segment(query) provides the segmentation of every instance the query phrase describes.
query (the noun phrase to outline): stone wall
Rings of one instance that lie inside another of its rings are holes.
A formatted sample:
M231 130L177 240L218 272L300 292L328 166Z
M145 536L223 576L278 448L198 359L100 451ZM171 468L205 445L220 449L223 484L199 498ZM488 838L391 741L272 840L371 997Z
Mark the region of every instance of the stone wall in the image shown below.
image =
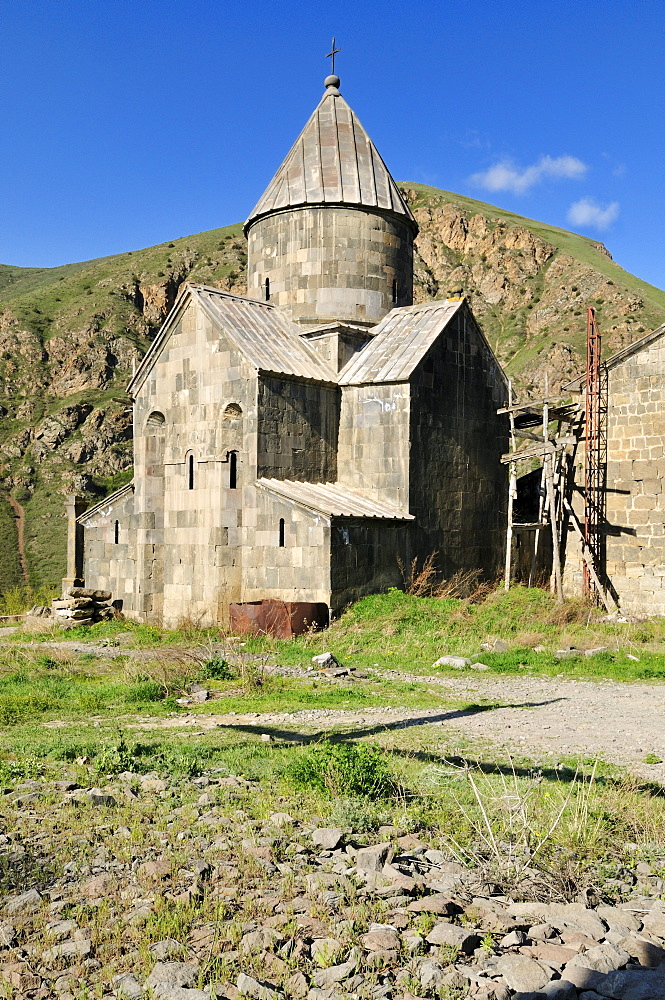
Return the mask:
M337 451L339 420L339 387L276 376L260 376L258 391L258 476L262 477L314 482L333 482L337 477Z
M624 611L660 615L665 615L665 354L665 340L661 337L630 356L608 372L607 463L606 522L604 529L604 568L611 587ZM569 534L564 583L570 592L579 592L582 584L582 563L576 538ZM584 455L582 447L576 456L575 469L577 478L574 505L581 522L584 515Z
M408 512L409 483L410 425L410 388L408 383L387 383L342 387L338 467L339 480Z
M246 532L247 549L244 554L243 573L244 578L243 601L251 601L270 599L330 603L330 518L302 507L265 489L257 488L254 524ZM284 521L283 532L284 545L280 545L280 520Z
M136 610L142 616L174 625L185 617L207 622L226 620L229 604L242 598L242 552L245 517L252 521L256 474L257 408L257 373L228 339L191 300L180 316L174 316L172 333L137 395L135 413L136 509L142 520L136 534L139 587Z
M408 223L391 215L357 208L326 206L293 209L268 216L252 224L248 233L248 296L264 300L268 279L270 300L280 306L296 322L311 326L328 322L343 321L374 325L394 306L411 305L413 297L413 229ZM396 301L393 294L393 282L396 282Z
M469 310L465 308L459 312L423 358L411 377L412 406L409 493L409 511L416 516L421 557L438 550L438 566L446 577L460 570L481 569L487 578L498 574L504 557L508 481L506 467L500 463L500 455L508 450L508 422L506 416L497 416L496 409L505 405L507 393L504 376Z
M130 617L134 615L136 596L136 560L135 535L138 519L135 513L134 494L131 487L126 487L104 503L97 506L79 520L84 524L84 574L96 589L111 591L113 600L122 602L121 610Z
M349 603L369 594L385 592L390 586L401 587L403 582L400 564L408 568L413 556L412 523L379 519L355 519L334 517L330 531L331 561L331 594L330 603L333 614L339 615Z

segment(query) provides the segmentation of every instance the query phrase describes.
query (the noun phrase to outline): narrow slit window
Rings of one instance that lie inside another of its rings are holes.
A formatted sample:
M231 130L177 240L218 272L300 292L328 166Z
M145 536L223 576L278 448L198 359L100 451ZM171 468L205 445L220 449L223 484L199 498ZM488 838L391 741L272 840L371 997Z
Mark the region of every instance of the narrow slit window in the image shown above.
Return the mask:
M284 518L280 518L279 523L279 547L285 547L285 522Z
M119 521L115 519L114 528L114 544L118 544L119 542Z
M269 301L270 299L270 279L266 277L265 282L265 301Z
M393 278L392 285L392 300L393 304L397 303L397 280Z
M234 490L237 489L237 451L231 451L229 455L229 488Z
M194 456L190 455L188 459L188 489L193 491L194 487Z

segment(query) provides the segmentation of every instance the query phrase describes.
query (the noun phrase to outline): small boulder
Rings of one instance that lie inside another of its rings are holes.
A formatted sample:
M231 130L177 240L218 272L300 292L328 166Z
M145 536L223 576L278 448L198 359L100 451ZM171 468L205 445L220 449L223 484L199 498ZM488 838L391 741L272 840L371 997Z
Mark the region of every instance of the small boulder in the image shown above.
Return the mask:
M455 669L464 669L471 666L471 660L466 657L449 655L440 657L433 665L433 668L440 666L446 666Z
M140 1000L143 994L143 989L135 977L129 973L123 973L113 977L112 982L116 996L122 1000Z
M39 892L35 889L31 889L23 893L10 899L5 906L5 912L12 915L16 914L33 913L37 910L41 902L42 898Z
M441 916L451 916L460 912L460 906L443 893L435 893L434 894L417 899L407 905L407 910L416 913L429 913Z
M500 958L496 966L496 971L502 975L509 988L518 992L535 992L541 989L549 980L550 976L538 962L528 956L517 954L507 954Z
M336 828L318 828L312 831L311 838L313 843L324 850L333 850L338 847L344 836L343 830Z
M324 652L326 653L319 654L312 657L312 663L315 668L323 670L324 669L339 668L341 665L334 655L329 652Z
M198 978L199 968L198 964L178 962L157 962L145 982L145 990L152 990L156 997L167 998L170 990L174 988L188 988L193 986Z
M441 922L436 924L426 939L429 944L451 946L469 954L479 945L480 941L477 931L461 927L457 925L445 922Z
M238 977L236 986L238 991L241 995L248 996L256 1000L281 1000L283 994L271 984L259 981L248 975L241 973Z
M388 855L390 848L389 842L358 849L356 856L356 867L359 872L372 873L377 873L381 871Z

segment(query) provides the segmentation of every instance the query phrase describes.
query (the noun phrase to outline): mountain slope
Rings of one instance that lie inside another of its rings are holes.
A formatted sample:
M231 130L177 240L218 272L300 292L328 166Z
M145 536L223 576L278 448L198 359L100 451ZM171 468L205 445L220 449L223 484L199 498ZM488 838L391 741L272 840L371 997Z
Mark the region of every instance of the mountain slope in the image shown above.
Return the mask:
M245 293L246 246L240 223L137 251L49 269L0 266L0 472L6 496L25 510L25 551L30 578L34 584L57 582L63 573L65 547L64 494L76 492L99 498L131 476L131 403L124 390L133 368L149 345L185 279ZM608 354L665 320L665 293L621 269L602 246L591 240L458 195L415 184L403 184L403 191L420 225L415 264L417 301L440 298L462 287L500 358L521 392L539 392L547 368L555 384L575 374L583 364L586 305L595 305ZM21 579L12 510L0 499L0 533L5 543L0 558L0 590Z

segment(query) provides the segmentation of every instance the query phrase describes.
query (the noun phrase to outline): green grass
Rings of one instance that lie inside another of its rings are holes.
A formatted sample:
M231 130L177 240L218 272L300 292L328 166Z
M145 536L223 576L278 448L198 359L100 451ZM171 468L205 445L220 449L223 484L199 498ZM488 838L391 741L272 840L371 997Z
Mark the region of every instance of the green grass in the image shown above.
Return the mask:
M288 641L265 639L249 640L247 649L269 652L284 664L309 665L312 655L330 649L342 663L362 668L407 670L413 673L431 673L434 662L443 655L476 655L495 672L520 672L525 668L538 673L595 678L606 677L625 681L665 678L665 621L653 620L637 624L602 624L600 612L579 601L569 600L561 607L550 594L537 588L516 587L507 592L498 589L479 605L463 600L414 597L392 588L387 594L368 596L350 607L327 631ZM609 651L589 658L557 659L553 653L569 644L582 649L607 646ZM507 654L481 653L481 644L500 638L512 646ZM547 653L534 654L533 646L546 645ZM458 670L437 667L435 671L458 674ZM639 662L628 659L627 654L638 655Z

